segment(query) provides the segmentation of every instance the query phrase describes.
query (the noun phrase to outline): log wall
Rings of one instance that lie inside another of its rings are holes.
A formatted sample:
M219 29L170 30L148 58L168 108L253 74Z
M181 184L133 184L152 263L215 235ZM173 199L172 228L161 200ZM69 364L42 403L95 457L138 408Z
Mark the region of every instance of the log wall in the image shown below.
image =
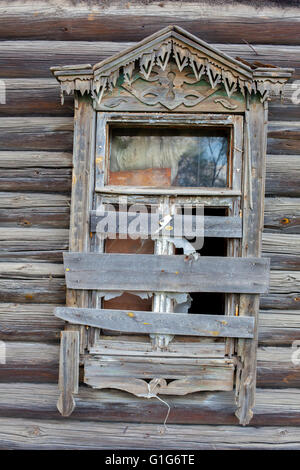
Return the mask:
M167 430L161 435L159 425L163 423L167 408L157 400L140 399L117 391L92 391L82 385L75 412L70 418L61 418L56 409L58 370L59 338L63 323L53 315L54 308L65 302L65 284L62 263L62 252L68 248L68 237L73 135L73 100L68 97L64 106L60 106L59 87L48 71L50 66L80 63L96 63L169 24L178 24L235 57L295 68L294 80L300 79L300 48L299 7L294 7L292 2L282 2L282 6L272 7L271 2L233 2L220 6L218 2L176 1L135 1L126 3L119 1L80 4L63 2L0 5L0 78L6 85L6 104L0 104L0 338L6 344L7 362L0 366L0 448L175 448L181 445L185 448L300 448L300 367L291 362L292 342L300 339L300 107L290 100L294 90L291 83L287 85L282 100L277 99L270 103L265 214L265 229L263 237L263 255L271 258L271 286L269 294L262 296L259 334L257 403L254 418L249 427L240 429L234 416L233 396L227 392L194 394L188 397L171 397L168 401L171 407Z

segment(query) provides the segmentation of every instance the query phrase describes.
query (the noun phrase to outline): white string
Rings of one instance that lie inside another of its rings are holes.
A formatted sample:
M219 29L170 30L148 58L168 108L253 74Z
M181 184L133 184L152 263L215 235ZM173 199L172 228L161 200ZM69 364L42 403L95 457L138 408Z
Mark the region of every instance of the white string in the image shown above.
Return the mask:
M148 388L148 394L138 394L138 396L149 399L151 398L155 398L162 402L163 403L168 407L168 409L163 425L166 431L167 427L166 425L170 412L171 408L169 404L155 393L154 394L152 390L151 392L150 383L146 383L146 384ZM154 387L153 390L158 385L159 379L155 379Z

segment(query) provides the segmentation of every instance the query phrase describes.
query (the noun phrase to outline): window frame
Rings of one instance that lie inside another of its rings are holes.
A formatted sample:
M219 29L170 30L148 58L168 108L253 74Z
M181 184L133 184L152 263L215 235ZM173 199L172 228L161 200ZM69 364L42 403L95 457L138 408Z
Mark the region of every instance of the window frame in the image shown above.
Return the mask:
M129 194L161 196L165 195L188 196L241 196L242 192L242 156L243 116L231 114L195 114L191 115L163 113L155 114L157 113L135 113L97 112L96 137L95 174L95 192L111 194ZM196 126L226 128L231 128L229 145L230 145L229 173L230 187L223 188L181 187L160 188L132 186L115 186L106 184L108 177L110 146L110 127L113 125L128 126L139 126L139 125L156 127L163 126L174 126L179 127Z

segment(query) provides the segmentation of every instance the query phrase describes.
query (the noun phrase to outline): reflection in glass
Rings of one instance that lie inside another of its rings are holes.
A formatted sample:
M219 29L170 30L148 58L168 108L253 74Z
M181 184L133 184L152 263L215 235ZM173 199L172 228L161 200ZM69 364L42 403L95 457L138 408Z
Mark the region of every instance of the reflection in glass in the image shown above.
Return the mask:
M195 129L143 128L124 128L112 128L111 141L109 184L114 185L126 185L162 187L170 186L193 187L228 187L228 148L229 134L228 130L211 130L207 128Z

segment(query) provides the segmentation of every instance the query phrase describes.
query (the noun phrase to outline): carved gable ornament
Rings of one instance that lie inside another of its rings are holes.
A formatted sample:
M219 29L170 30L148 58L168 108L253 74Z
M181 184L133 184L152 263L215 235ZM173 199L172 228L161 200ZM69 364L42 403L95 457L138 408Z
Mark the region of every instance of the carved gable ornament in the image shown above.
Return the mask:
M95 109L108 110L118 109L139 110L138 104L141 103L157 109L177 110L194 108L200 103L209 99L216 108L234 110L238 108L238 98L246 93L258 95L263 103L271 94L280 94L283 86L291 74L291 69L281 69L274 67L260 67L253 69L249 66L225 54L177 26L170 26L147 38L131 48L93 66L88 64L79 66L52 67L52 72L61 84L62 102L64 93L70 94L76 90L82 94L91 92Z

